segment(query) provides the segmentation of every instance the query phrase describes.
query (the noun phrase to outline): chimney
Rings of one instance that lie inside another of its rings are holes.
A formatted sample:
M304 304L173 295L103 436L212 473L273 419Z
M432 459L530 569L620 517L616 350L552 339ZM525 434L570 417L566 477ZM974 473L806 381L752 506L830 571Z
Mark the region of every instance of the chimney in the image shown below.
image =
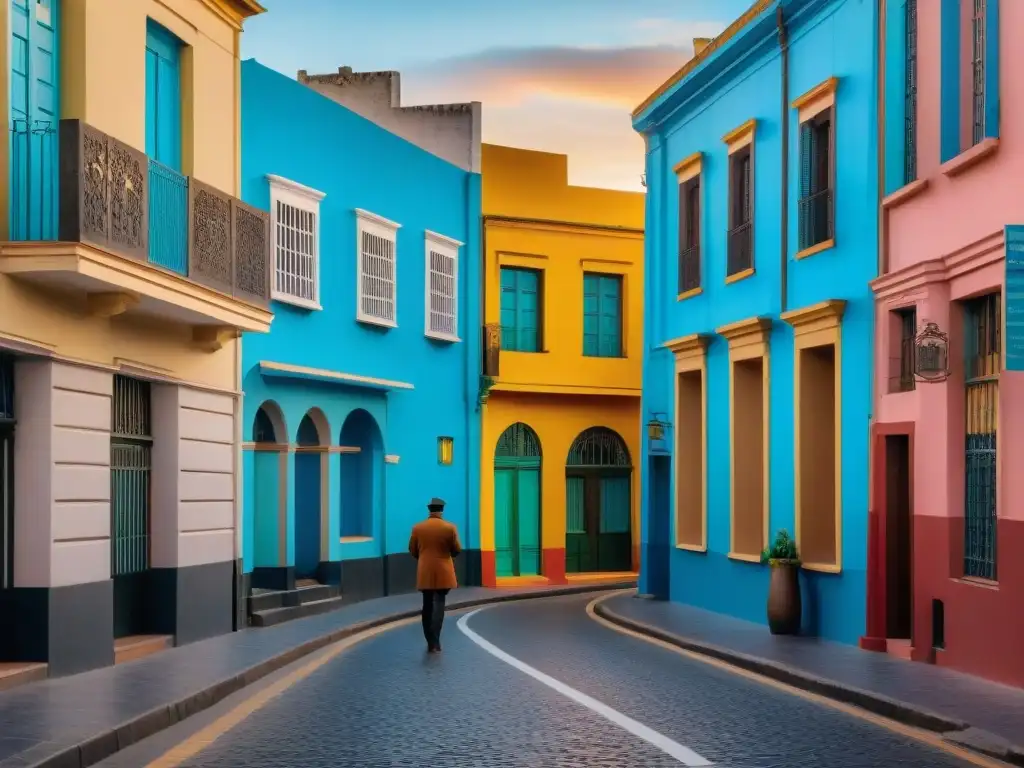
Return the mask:
M696 56L700 55L711 42L711 38L694 38L693 41L694 55Z

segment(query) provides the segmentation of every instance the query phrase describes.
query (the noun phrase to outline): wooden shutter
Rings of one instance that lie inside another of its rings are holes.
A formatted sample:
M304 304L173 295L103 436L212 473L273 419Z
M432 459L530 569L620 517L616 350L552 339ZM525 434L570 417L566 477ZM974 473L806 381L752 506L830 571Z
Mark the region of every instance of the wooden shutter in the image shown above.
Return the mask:
M518 349L517 307L517 289L516 270L501 267L500 274L500 312L501 334L501 348L507 350L514 351Z
M148 156L178 172L181 170L181 134L180 41L169 32L152 21L148 21L146 44L146 152Z
M809 199L811 195L813 171L813 127L809 121L800 125L800 176L799 180L800 192L800 201L798 207L798 215L799 235L798 249L802 250L810 246L811 234Z
M518 345L518 351L539 352L539 307L540 295L539 274L533 270L517 270L516 279L517 284L516 297L516 325L518 336Z
M599 276L595 274L584 274L583 316L583 355L588 356L595 356L599 355L600 329L600 297Z
M621 307L621 278L613 275L601 276L599 281L600 297L600 328L599 355L606 357L617 357L621 355L621 330L622 326Z

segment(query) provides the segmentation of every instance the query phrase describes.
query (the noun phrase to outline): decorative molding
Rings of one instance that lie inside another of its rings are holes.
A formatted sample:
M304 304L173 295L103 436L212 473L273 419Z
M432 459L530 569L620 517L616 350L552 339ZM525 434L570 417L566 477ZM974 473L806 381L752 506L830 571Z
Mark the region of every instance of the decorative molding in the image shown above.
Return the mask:
M952 178L960 175L981 162L988 157L996 153L1000 145L999 138L989 136L976 145L960 153L940 166L940 171L946 176Z
M241 30L242 22L246 19L263 13L267 10L255 0L200 0L203 4L222 19L237 29Z
M833 76L815 86L803 94L799 96L791 103L791 107L799 111L799 122L804 122L834 104L836 91L839 84L839 79Z
M741 271L731 275L727 275L724 282L728 285L750 277L755 274L755 267L750 267Z
M698 151L686 157L673 167L673 172L676 174L678 183L682 183L692 178L699 176L702 170L702 163L703 153Z
M685 356L697 352L701 354L705 352L708 345L711 339L710 335L698 333L694 333L683 337L672 339L663 343L662 346L672 352L676 357Z
M376 225L390 231L394 235L397 231L402 225L398 223L379 215L363 209L355 208L354 211L356 215L357 219Z
M889 209L902 204L924 192L930 185L929 179L925 178L921 178L905 185L884 198L881 204L883 209Z
M108 318L120 315L138 306L140 302L139 297L134 293L113 291L115 292L108 292L89 293L86 298L89 314L95 317Z
M318 203L327 195L325 193L282 176L271 174L266 174L266 178L272 188L283 190L305 199L312 203Z
M727 145L729 155L753 143L754 137L756 132L757 120L752 118L741 125L725 134L722 138L723 143Z
M214 352L219 350L229 341L239 338L240 334L237 329L233 328L216 326L194 326L192 331L193 345L206 352Z
M843 316L846 304L845 300L832 299L803 308L793 310L783 313L780 317L783 321L792 326L796 335L813 332L826 328L833 328L838 326Z
M794 260L801 260L831 249L835 247L835 239L831 238L799 251L794 256Z
M758 316L738 321L715 328L715 333L723 337L729 342L729 346L740 346L748 343L767 342L773 324L771 318Z
M271 375L292 375L298 378L306 378L327 381L334 381L341 384L356 385L361 384L367 386L385 389L414 389L414 385L410 383L310 367L270 361L259 361L260 374Z
M433 231L425 230L425 236L428 241L433 242L446 247L457 249L462 247L464 243L455 239Z

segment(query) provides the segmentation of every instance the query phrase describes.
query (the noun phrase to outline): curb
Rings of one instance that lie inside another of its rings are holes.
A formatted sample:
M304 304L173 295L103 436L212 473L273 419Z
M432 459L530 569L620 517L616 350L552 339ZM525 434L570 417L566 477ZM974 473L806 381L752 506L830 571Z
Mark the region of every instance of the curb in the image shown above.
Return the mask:
M35 762L17 762L27 768L87 768L216 704L229 696L280 669L327 646L365 631L418 616L420 610L405 610L357 623L309 640L282 653L258 663L230 677L214 683L174 703L162 706L130 719L113 729L81 740ZM562 596L635 588L635 581L600 584L574 585L540 591L503 594L450 602L447 610L458 610L486 605ZM29 754L23 754L21 760L30 759ZM0 761L1 766L8 761Z
M830 699L855 706L894 721L937 733L951 743L1020 766L1024 766L1024 749L1009 743L994 734L973 727L968 723L873 692L840 683L804 672L789 666L715 645L680 636L644 622L624 617L607 607L605 598L594 604L594 612L610 622L685 650L722 661L731 665Z

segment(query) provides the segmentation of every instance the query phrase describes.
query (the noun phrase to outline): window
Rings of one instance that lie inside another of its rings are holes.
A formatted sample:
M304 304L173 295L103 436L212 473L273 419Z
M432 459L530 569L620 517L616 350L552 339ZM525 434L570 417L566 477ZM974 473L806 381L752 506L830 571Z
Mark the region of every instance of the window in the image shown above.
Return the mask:
M890 376L889 392L908 392L916 389L915 371L916 367L916 346L917 322L916 307L912 306L896 310L891 313L895 323L890 326L890 358L892 362L892 372Z
M993 293L968 302L964 305L966 362L965 369L966 408L964 576L995 581L997 577L996 562L997 536L997 444L999 381L1001 362L1001 294Z
M446 466L453 464L454 450L454 442L452 437L439 437L437 441L438 455L438 464Z
M752 268L752 147L747 145L729 156L729 220L727 270L727 276L736 276Z
M583 355L593 357L622 357L622 276L616 275L585 273L583 284Z
M986 90L985 86L986 50L986 28L985 21L987 0L967 0L973 2L972 19L972 101L971 105L972 125L972 146L981 142L985 136Z
M181 172L181 53L182 43L177 37L151 20L147 20L146 57L146 152L149 157L176 171Z
M461 242L427 231L426 236L425 259L425 335L431 338L449 341L458 341L458 255Z
M800 164L799 239L800 251L830 242L834 236L834 105L800 124Z
M274 281L272 287L272 299L310 309L319 309L319 207L324 193L275 175L269 175L271 218L274 259Z
M678 291L682 295L701 287L700 250L700 176L698 175L681 183L679 187L679 218L680 222L679 235L679 280Z
M114 375L111 413L111 517L112 521L111 572L114 577L137 573L150 569L150 524L152 445L150 383L118 375Z
M706 336L693 334L665 344L674 355L675 443L675 460L673 464L675 496L674 533L676 548L702 552L707 551L707 432L706 428L707 394Z
M357 246L359 257L357 261L357 320L370 324L388 327L397 327L396 308L396 287L397 277L396 266L397 232L401 225L361 209L356 209L357 223Z
M14 501L13 494L14 468L13 464L14 444L14 361L10 355L0 352L0 589L13 587L14 529Z
M536 270L522 268L500 267L500 280L501 349L510 351L533 352L540 352L540 307L541 273Z
M905 11L905 29L906 33L905 52L905 119L904 154L904 185L917 179L916 145L917 135L917 0L906 0Z

